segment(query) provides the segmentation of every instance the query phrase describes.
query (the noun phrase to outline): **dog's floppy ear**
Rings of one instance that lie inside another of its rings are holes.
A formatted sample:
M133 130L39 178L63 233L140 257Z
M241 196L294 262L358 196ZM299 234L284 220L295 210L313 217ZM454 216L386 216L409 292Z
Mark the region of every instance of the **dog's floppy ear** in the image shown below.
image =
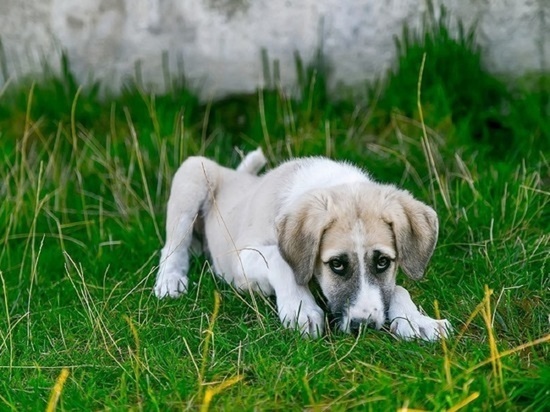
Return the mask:
M293 270L298 285L307 285L312 278L318 254L322 235L330 223L329 205L332 200L323 192L318 193L305 195L293 205L289 209L277 222L277 228L278 244L281 255Z
M436 212L429 206L415 199L407 191L397 190L389 196L384 218L392 227L395 237L397 252L397 259L405 274L411 278L417 280L423 277L427 265L433 253L437 241L438 231L438 220Z

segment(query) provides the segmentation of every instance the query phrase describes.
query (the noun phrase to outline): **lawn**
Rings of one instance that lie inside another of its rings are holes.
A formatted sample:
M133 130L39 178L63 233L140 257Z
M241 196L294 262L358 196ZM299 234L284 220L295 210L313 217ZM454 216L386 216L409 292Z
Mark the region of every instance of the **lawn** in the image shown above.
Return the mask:
M120 96L110 97L97 86L79 87L65 61L62 75L47 74L40 80L7 85L0 93L0 410L8 410L244 410L547 410L550 391L550 84L546 75L509 83L483 70L473 33L465 31L453 40L440 21L421 34L405 34L399 43L399 65L379 84L364 86L368 102L344 93L334 100L325 86L329 72L323 64L304 65L297 59L300 80L293 97L274 86L256 93L203 104L187 84L175 80L167 94L151 96L138 84L130 85ZM164 234L165 209L172 175L184 158L200 153L234 168L242 153L260 146L268 156L270 168L289 157L319 155L349 160L370 171L377 180L397 184L437 209L440 221L439 241L424 281L414 282L400 275L399 280L429 315L450 319L456 331L449 340L434 343L396 340L388 331L362 330L356 337L331 330L321 339L311 340L281 326L272 300L256 295L240 295L214 276L204 257L193 257L188 295L176 300L158 300L151 294Z

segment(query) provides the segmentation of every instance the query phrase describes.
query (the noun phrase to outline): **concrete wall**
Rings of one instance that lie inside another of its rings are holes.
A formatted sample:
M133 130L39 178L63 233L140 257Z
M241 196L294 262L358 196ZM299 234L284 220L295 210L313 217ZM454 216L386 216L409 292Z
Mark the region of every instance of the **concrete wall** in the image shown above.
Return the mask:
M3 46L0 85L8 80L42 71L44 61L57 69L62 49L67 52L74 72L80 81L100 80L105 87L116 91L139 71L145 84L156 90L164 89L167 68L173 76L183 70L192 84L200 88L203 99L222 96L228 93L252 91L263 82L261 50L266 49L270 59L279 59L282 83L289 86L295 83L294 50L307 62L322 43L324 55L333 68L332 85L355 85L366 79L373 79L384 73L395 60L394 36L402 33L403 24L418 28L427 6L426 0L79 0L0 0L0 37ZM483 47L485 64L492 71L514 76L550 70L550 0L434 0L435 8L443 2L452 16L462 19L468 25L477 20L479 44Z

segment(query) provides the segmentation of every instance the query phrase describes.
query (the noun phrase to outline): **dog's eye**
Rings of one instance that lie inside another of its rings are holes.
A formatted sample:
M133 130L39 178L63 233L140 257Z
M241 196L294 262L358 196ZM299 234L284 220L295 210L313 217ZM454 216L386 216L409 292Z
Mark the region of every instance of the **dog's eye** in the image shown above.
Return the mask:
M385 271L390 266L391 262L391 261L388 257L384 256L380 256L377 260L376 265L376 269L377 273L381 273Z
M347 263L340 259L331 259L328 263L329 266L333 273L340 276L346 274L347 270Z

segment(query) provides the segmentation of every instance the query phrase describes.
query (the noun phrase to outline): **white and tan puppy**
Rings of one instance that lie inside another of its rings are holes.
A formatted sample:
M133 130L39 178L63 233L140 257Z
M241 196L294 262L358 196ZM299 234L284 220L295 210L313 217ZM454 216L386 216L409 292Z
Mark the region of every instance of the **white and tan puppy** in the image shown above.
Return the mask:
M433 209L393 186L376 183L363 171L349 164L322 158L303 158L289 161L261 176L256 175L266 162L259 148L247 156L236 170L225 168L204 157L191 157L182 164L174 177L167 209L166 237L154 290L157 297L177 297L188 290L189 251L194 227L204 232L209 256L216 273L239 290L254 291L275 296L280 319L286 327L297 328L305 334L315 337L323 333L325 316L308 287L313 278L317 281L341 330L345 332L355 331L362 325L380 329L388 320L392 333L404 339L417 338L432 340L448 335L451 329L449 321L432 319L419 311L404 288L395 285L398 266L411 278L420 279L433 252L438 234L438 219Z

